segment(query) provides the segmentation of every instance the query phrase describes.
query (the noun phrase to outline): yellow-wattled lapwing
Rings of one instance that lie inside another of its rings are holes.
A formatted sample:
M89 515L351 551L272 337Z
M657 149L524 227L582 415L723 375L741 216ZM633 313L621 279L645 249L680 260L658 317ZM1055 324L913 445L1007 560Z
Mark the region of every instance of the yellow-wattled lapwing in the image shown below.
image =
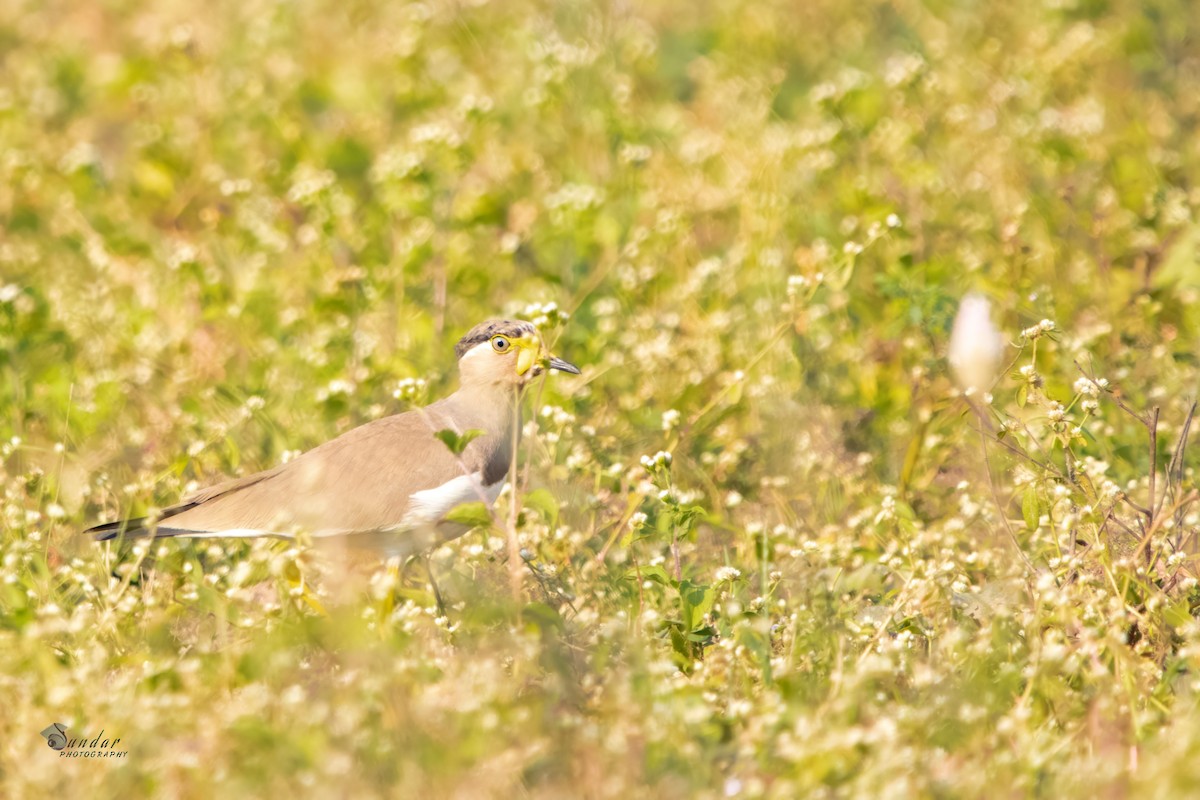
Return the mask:
M578 367L549 354L535 326L525 321L495 320L478 324L455 345L461 388L429 406L366 423L277 467L203 489L155 516L104 523L87 531L100 541L124 537L291 537L303 530L315 539L346 536L365 540L388 557L407 555L465 532L468 526L446 522L445 517L454 507L474 501L495 502L511 466L520 388L545 369L580 374ZM482 431L457 454L438 433L446 429L461 437L469 431Z

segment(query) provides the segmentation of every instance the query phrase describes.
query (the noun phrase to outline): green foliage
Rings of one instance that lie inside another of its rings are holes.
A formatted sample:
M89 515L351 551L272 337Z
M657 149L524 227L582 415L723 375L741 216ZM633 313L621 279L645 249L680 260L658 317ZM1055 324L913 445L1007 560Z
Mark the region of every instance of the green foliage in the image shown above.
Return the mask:
M553 493L544 488L538 488L525 495L522 502L526 507L538 511L549 527L552 536L557 525L560 510L559 504Z
M491 525L492 519L491 514L487 506L481 501L472 501L460 505L452 509L446 514L445 519L455 523L467 525L473 528Z
M435 437L442 441L455 456L461 456L472 441L486 434L484 430L478 429L468 429L460 434L450 429L444 429L436 432Z

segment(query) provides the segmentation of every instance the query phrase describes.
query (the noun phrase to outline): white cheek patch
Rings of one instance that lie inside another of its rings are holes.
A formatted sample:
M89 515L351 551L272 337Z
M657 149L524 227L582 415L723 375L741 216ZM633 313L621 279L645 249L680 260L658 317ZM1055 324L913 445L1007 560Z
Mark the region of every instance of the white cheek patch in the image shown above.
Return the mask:
M490 486L483 485L480 472L475 472L468 475L462 475L434 488L417 492L410 496L410 507L402 524L404 526L426 525L436 523L456 507L465 503L483 501L489 506L493 504L503 488L505 481L498 481Z
M476 359L482 356L489 356L494 353L492 346L490 341L485 341L475 345L465 352L461 358L459 359L460 363L469 359Z

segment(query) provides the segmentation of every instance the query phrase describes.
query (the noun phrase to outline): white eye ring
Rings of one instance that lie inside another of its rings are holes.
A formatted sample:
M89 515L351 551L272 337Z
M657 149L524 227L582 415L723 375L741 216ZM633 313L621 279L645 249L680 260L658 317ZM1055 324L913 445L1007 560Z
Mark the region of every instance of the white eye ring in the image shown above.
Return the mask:
M507 352L511 347L510 341L505 337L501 335L496 335L491 340L492 347L496 352L501 353Z

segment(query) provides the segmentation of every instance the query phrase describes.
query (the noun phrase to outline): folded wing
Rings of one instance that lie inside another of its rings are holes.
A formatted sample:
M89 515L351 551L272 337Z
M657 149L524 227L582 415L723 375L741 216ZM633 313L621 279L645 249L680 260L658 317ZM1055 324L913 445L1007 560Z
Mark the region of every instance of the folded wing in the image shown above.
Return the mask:
M316 535L397 529L411 522L434 522L454 505L470 500L477 487L492 500L507 470L509 449L506 434L488 435L472 441L460 460L433 435L442 428L457 428L433 407L377 420L354 429L278 467L204 489L163 512L153 524L148 518L108 523L88 530L100 540L148 535L167 536L287 536L299 528Z

